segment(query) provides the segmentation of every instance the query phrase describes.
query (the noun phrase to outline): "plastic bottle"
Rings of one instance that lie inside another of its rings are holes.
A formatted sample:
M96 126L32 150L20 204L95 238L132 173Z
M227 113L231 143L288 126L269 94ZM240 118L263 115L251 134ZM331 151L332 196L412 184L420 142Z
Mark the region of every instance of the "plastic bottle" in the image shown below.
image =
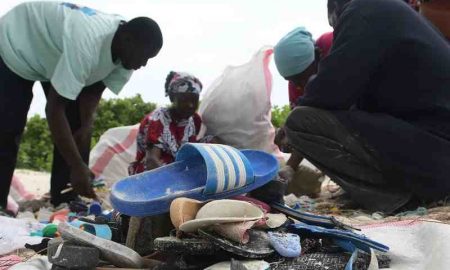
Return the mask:
M54 224L58 224L62 222L67 222L68 220L68 215L70 211L69 209L62 209L58 211L52 214L52 215L50 218L50 222L52 222Z
M102 207L100 203L101 202L94 201L90 204L88 212L89 215L93 215L97 216L101 214L102 214Z

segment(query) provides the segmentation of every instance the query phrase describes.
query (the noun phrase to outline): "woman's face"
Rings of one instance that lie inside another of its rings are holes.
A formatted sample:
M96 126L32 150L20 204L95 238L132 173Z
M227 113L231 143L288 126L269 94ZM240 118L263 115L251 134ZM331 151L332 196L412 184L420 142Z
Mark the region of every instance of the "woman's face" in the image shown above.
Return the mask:
M175 109L177 115L182 119L187 119L193 115L196 111L198 107L199 103L199 95L194 93L178 93L173 95L172 104L172 108Z
M289 81L290 81L296 85L298 87L305 88L306 85L310 80L317 72L317 61L314 61L305 71L299 74L284 78Z

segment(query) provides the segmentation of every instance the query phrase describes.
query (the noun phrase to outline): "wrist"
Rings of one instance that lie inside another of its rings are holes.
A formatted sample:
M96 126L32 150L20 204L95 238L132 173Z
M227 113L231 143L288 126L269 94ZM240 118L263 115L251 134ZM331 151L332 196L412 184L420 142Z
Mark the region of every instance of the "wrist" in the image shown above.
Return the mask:
M87 166L81 158L80 156L80 160L75 161L70 163L71 164L68 164L71 170L78 170L83 169Z

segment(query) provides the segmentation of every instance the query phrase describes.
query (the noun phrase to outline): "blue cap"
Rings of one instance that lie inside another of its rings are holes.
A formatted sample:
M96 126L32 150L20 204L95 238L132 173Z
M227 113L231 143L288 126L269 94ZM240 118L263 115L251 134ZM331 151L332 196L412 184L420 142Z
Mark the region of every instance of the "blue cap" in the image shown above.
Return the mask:
M309 32L303 27L298 27L289 33L280 40L274 48L274 59L278 70L281 76L288 77L299 74L306 70L314 61L315 55L314 41L310 32Z

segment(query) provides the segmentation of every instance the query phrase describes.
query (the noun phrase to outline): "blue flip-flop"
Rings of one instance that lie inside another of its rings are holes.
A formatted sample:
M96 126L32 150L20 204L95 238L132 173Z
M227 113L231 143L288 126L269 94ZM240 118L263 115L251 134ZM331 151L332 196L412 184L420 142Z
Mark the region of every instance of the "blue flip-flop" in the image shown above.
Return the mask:
M294 209L286 205L279 203L272 203L270 206L274 209L290 217L306 224L319 226L332 229L333 228L340 228L346 230L359 230L343 223L339 221L333 217L316 215L302 211Z
M86 222L78 219L76 219L72 221L68 223L68 224L72 226L83 230L96 236L107 240L111 240L112 238L112 232L109 226L105 224L98 224Z
M185 197L203 201L228 198L249 192L267 183L276 177L279 165L277 160L273 155L257 150L238 150L230 146L214 144L187 143L180 148L174 163L146 172L128 177L115 183L112 187L110 200L115 209L124 214L132 216L149 216L168 212L172 201L179 197Z
M309 225L304 223L290 224L289 227L293 232L301 234L325 236L334 239L338 240L338 243L343 243L346 241L352 244L357 248L370 254L371 252L371 248L379 251L386 252L389 250L389 247L382 244L378 242L372 240L363 235L358 234L350 231L335 229L324 228L319 226Z
M301 255L301 250L300 237L296 234L276 232L268 232L269 240L271 245L280 255L284 257L293 258L297 257Z

